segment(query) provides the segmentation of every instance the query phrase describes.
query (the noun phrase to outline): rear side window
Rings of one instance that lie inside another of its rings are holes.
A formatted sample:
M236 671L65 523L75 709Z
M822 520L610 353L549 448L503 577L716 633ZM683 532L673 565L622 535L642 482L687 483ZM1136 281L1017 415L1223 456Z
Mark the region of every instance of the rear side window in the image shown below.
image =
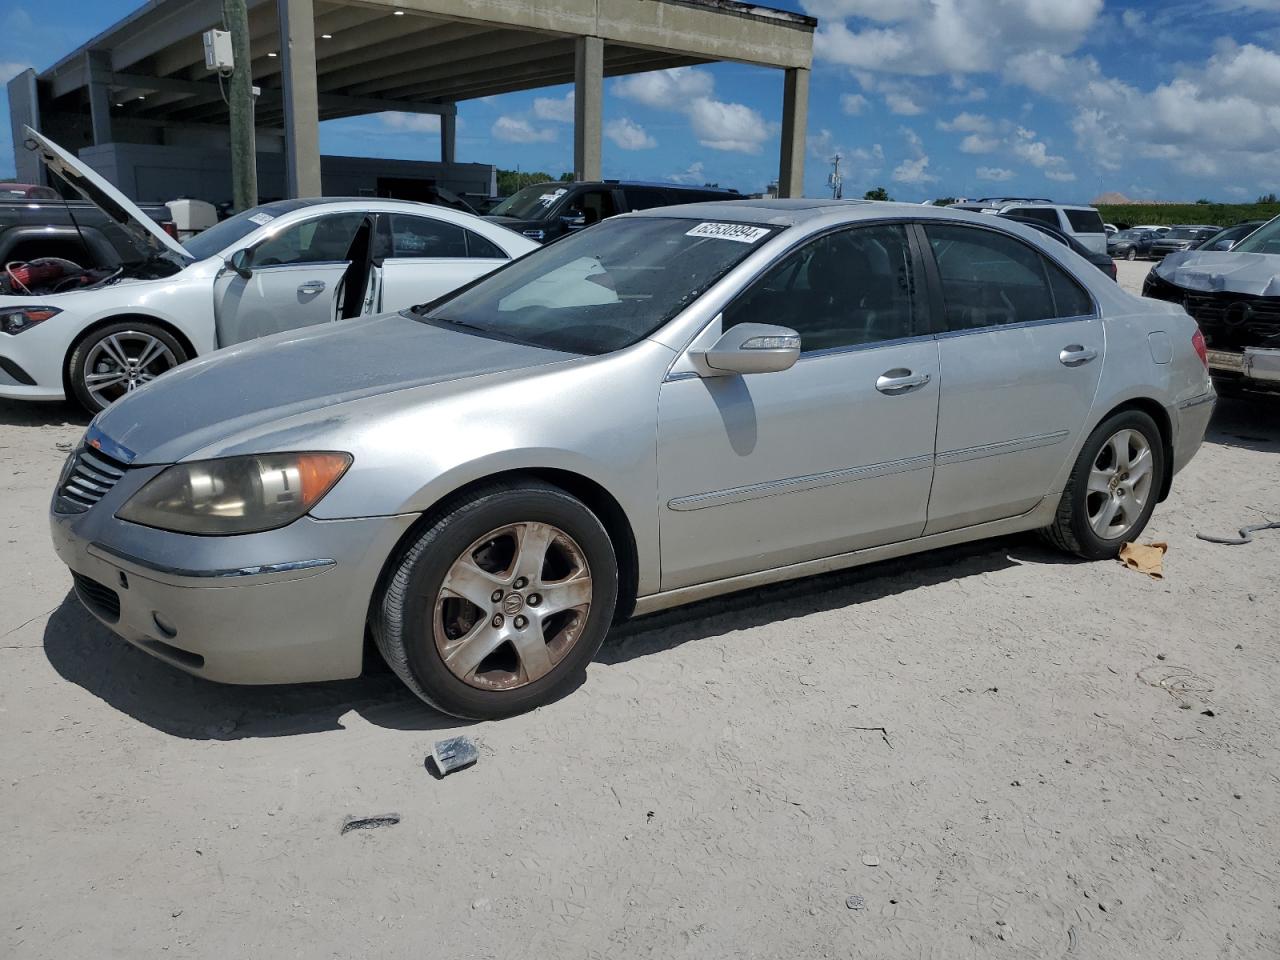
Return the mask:
M1002 212L1034 220L1035 220L1060 229L1060 223L1056 209L1044 207L1027 207L1025 208L1014 208Z
M1062 269L1029 246L1006 234L967 226L931 224L925 228L941 277L948 330L968 330L1048 319L1092 315L1092 301L1083 288Z
M683 198L678 196L674 199L665 191L659 188L639 187L625 187L624 192L628 207L632 210L642 210L669 205L673 203L683 202Z
M1093 210L1084 210L1066 209L1064 212L1073 231L1077 233L1104 233L1104 225L1099 213Z
M388 218L390 227L393 258L467 258L466 232L459 226L430 218L391 214Z
M472 231L464 230L466 237L467 250L469 258L496 259L508 259L507 254L493 242L482 236Z

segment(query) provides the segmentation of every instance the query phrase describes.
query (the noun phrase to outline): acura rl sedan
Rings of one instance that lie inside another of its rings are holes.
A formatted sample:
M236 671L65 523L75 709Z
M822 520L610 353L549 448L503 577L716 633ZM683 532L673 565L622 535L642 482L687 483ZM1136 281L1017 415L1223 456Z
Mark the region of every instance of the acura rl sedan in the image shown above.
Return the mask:
M1133 297L1063 245L1018 223L964 211L870 202L785 200L698 204L619 216L526 256L428 306L246 342L180 367L99 414L65 465L51 505L52 537L85 606L120 636L178 668L221 682L271 683L355 677L368 635L407 686L440 711L492 719L539 706L573 688L616 620L742 589L986 537L1038 529L1069 554L1108 559L1139 534L1201 442L1215 399L1197 326L1178 305Z

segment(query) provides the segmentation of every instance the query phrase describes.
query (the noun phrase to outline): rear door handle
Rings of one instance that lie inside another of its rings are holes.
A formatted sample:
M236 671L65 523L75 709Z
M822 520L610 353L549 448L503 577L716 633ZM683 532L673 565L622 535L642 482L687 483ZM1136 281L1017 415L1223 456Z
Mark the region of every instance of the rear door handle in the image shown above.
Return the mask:
M931 373L921 373L917 374L905 368L895 368L884 373L876 380L876 390L889 395L898 395L923 386L931 382Z
M1063 365L1071 367L1082 365L1096 358L1098 353L1095 349L1087 348L1077 344L1065 346L1058 356Z
M309 281L297 287L297 292L301 295L313 295L322 292L325 288L325 283L322 281Z

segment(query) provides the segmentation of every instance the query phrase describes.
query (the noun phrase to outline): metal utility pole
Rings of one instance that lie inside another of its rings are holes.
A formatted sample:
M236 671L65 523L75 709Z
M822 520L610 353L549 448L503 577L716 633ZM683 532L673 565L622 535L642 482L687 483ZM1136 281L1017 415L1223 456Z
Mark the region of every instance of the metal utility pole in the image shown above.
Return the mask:
M245 0L223 0L223 15L226 26L231 35L234 65L230 77L228 100L230 119L230 140L234 211L239 212L258 204L253 86L251 72L250 41Z
M832 190L832 199L842 199L842 178L839 169L839 165L842 158L838 152L832 159L833 168L831 173L828 178L828 183Z

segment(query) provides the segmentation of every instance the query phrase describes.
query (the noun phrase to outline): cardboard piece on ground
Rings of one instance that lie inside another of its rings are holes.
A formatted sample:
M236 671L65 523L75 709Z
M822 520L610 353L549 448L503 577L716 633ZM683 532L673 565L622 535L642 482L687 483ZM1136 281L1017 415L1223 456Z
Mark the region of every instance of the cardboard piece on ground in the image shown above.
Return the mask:
M1163 579L1162 565L1163 557L1169 546L1166 542L1154 542L1150 544L1131 543L1124 544L1117 559L1128 568L1147 575L1155 579Z

